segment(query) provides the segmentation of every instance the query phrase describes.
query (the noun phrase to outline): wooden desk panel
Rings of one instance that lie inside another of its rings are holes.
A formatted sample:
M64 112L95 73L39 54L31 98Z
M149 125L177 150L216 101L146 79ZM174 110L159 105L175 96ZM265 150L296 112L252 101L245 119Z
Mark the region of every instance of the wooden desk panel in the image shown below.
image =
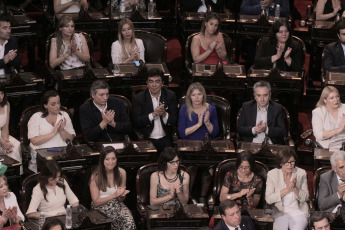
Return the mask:
M1 163L7 166L7 170L5 174L6 178L7 177L9 188L12 192L14 192L17 197L19 197L19 192L21 188L21 184L22 180L20 174L20 167L22 164L16 160L12 158L7 155L0 155L4 160Z
M324 149L314 148L314 170L318 169L319 167L326 166L330 166L330 157L333 153L335 151L331 151L327 149Z

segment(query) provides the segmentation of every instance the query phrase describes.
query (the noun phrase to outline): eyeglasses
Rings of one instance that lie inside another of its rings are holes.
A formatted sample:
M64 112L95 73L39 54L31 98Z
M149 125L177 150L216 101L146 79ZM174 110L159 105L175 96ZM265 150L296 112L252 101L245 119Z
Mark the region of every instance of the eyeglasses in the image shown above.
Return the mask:
M180 162L180 160L175 160L177 161L169 161L168 163L172 165L176 165L174 164L178 165Z
M245 170L250 169L250 166L239 166L240 171L241 170Z
M288 162L283 162L283 164L287 166L290 165L295 165L296 161L290 161Z

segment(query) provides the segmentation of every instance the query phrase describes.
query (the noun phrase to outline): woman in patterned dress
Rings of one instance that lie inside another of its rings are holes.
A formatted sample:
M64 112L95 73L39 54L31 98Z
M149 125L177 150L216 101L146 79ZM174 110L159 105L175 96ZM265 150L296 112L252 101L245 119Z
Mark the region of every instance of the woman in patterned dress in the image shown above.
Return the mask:
M256 208L260 200L263 186L263 179L259 175L255 173L255 161L253 155L250 151L246 151L241 153L237 159L236 163L237 171L230 171L226 174L224 179L223 184L220 195L220 202L228 199L230 200L234 200L240 209L244 210L246 205L248 209Z
M58 66L63 70L70 69L78 68L84 66L84 63L90 61L90 57L89 50L85 37L80 33L75 33L75 28L73 19L69 16L63 15L59 20L57 28L55 33L55 37L51 41L50 51L49 56L49 63L51 68L54 68Z
M129 190L126 190L126 171L118 166L116 152L114 148L110 146L104 148L100 156L98 166L93 173L90 180L90 189L92 201L91 205L92 209L97 209L101 211L109 217L113 219L112 226L112 230L132 230L136 229L133 217L129 209L124 205L123 201Z
M170 147L166 147L161 153L158 160L158 171L151 174L150 183L150 205L159 205L163 204L168 205L173 205L179 201L183 204L187 204L189 197L189 185L190 177L188 173L180 169L180 159L175 148Z

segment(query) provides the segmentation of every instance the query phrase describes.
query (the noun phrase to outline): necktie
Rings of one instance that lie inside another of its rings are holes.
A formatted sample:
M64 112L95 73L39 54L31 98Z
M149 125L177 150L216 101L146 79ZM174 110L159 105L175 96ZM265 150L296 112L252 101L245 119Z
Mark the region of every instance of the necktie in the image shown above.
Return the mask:
M235 230L238 230L238 227L236 227Z

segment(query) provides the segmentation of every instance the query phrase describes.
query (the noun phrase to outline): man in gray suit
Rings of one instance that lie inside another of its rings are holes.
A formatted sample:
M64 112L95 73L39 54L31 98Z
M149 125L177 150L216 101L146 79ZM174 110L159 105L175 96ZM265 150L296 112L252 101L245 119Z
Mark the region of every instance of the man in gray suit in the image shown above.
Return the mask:
M336 212L339 206L345 208L345 201L344 203L345 197L345 151L335 151L330 158L330 161L333 169L321 175L320 180L319 187L318 204L321 211L332 212Z

